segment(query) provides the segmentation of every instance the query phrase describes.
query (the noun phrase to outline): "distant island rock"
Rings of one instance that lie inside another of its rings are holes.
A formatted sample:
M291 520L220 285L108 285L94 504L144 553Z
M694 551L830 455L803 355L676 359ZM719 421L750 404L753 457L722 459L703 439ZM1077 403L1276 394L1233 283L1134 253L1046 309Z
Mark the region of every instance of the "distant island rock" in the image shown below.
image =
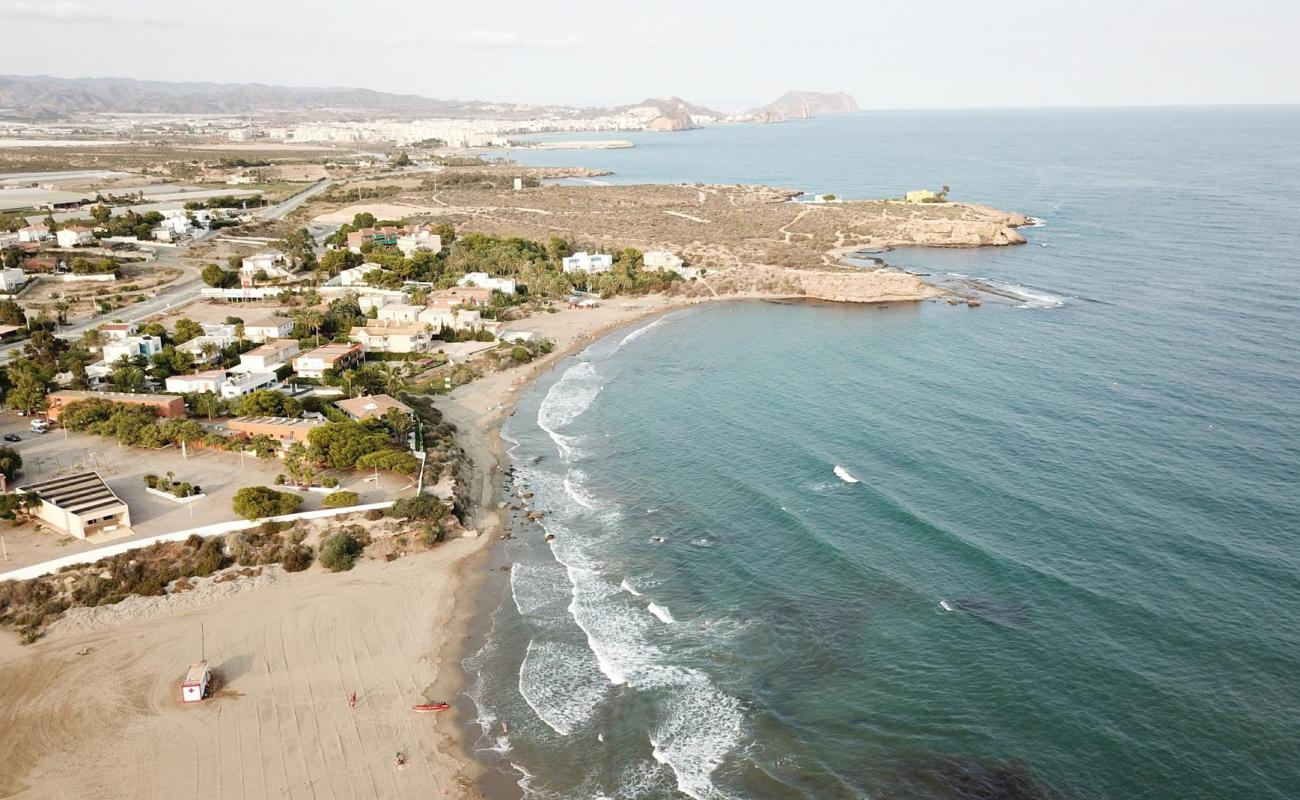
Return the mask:
M621 106L611 109L612 113L633 113L646 118L645 129L655 131L676 131L694 129L728 117L724 113L688 102L679 97L668 97L648 98L640 104Z
M765 106L751 110L749 113L755 120L763 122L779 122L794 119L805 119L820 115L855 112L860 110L852 95L842 92L827 93L803 91L790 91Z

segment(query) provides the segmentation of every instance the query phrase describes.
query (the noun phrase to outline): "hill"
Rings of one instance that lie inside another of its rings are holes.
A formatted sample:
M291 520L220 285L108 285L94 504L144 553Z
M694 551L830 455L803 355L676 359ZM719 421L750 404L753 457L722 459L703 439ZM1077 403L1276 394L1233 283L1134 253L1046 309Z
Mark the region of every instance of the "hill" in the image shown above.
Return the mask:
M765 106L751 110L749 114L761 122L776 122L794 119L805 119L816 115L855 112L860 109L853 97L843 92L827 93L803 91L790 91Z

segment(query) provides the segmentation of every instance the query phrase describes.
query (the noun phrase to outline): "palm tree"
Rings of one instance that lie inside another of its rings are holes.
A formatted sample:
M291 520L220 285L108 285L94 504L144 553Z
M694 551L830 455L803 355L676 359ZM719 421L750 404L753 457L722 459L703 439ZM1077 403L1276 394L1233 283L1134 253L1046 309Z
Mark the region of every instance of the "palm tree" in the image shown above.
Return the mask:
M210 392L206 392L198 395L195 401L195 410L201 414L206 414L210 421L213 419L215 414L220 408L220 402L216 395Z
M246 330L243 323L237 323L235 326L234 331L236 338L241 348L246 334Z
M202 343L199 348L200 353L206 361L211 362L215 355L221 351L221 347L214 340L207 340Z

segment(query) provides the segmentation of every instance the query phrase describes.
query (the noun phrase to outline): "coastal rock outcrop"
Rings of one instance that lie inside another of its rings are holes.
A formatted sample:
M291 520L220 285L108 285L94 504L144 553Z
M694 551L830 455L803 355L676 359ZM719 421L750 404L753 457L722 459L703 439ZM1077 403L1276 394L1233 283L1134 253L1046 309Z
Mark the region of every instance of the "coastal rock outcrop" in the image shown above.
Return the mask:
M758 122L779 122L794 119L806 119L818 115L855 112L860 110L852 95L842 92L827 93L804 91L789 91L773 102L750 111L749 115Z

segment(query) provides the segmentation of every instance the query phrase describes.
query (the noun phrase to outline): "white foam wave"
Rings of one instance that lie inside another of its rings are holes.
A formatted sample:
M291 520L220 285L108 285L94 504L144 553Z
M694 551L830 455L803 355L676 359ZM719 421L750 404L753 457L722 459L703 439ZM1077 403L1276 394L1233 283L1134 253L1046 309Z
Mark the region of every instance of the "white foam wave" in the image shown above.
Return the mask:
M853 476L842 466L836 465L833 470L835 475L843 481L847 483L854 484L861 482Z
M587 509L596 509L596 500L583 489L581 482L584 474L575 470L570 470L564 478L563 485L565 492L574 502Z
M626 345L643 335L650 330L657 327L662 324L666 318L661 316L650 323L634 330L629 333L621 340L617 346L610 351L610 355L616 353Z
M560 379L549 389L538 410L537 423L554 441L562 458L566 460L574 453L573 444L578 438L560 434L558 430L567 426L588 410L603 388L594 363L583 361L568 368Z
M620 584L620 589L634 596L640 596L643 594L632 586L625 577Z
M1030 221L1023 227L1030 228L1035 228L1044 226L1047 224L1046 220L1038 217L1029 216L1026 218Z
M658 619L666 624L672 624L676 622L669 610L653 602L648 605L647 610Z
M542 565L521 561L512 565L510 573L511 596L520 615L535 622L541 613L549 608L557 615L562 613L569 598L569 586L562 571Z
M1022 301L1015 307L1027 309L1044 309L1057 308L1066 305L1065 298L1039 289L1027 287L1017 283L989 280L984 281L990 291L1012 299Z
M576 732L589 720L604 697L608 688L590 651L564 642L534 639L529 643L519 673L519 693L541 720L558 734L566 736Z

